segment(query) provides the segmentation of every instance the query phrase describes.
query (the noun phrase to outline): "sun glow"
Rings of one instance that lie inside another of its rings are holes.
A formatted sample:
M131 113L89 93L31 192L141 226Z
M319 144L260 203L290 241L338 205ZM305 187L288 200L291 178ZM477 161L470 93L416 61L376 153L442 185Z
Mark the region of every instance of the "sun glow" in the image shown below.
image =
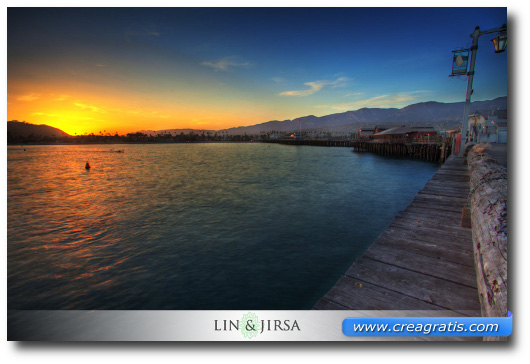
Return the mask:
M159 130L179 128L184 128L218 130L235 126L248 124L249 120L265 118L265 114L261 115L255 111L249 113L247 109L240 113L233 112L234 107L226 103L208 107L209 102L205 100L192 100L185 104L179 104L171 100L167 100L162 97L147 97L126 91L120 92L99 89L87 86L82 94L71 88L65 91L50 90L41 90L23 93L23 92L8 94L8 120L25 121L34 124L44 124L58 128L71 135L96 134L118 134L122 135L143 130ZM212 105L218 104L219 100L211 100ZM19 89L18 85L13 85L13 90Z
M506 23L506 9L498 7L479 11L468 9L456 13L449 9L429 8L397 9L391 13L370 8L314 9L299 10L287 8L273 10L217 8L214 16L210 8L117 8L112 10L95 8L8 8L7 57L7 118L35 124L44 124L59 128L70 134L98 134L105 130L122 135L144 130L191 129L216 130L293 119L306 115L322 116L363 108L400 108L414 103L431 101L452 102L461 100L465 84L456 84L444 76L449 66L443 60L443 52L461 43L469 32L469 20L481 16L481 26ZM507 73L492 71L506 69L507 54L484 54L480 60L487 82L476 90L474 98L484 100L506 95ZM410 37L410 28L402 26L402 18L426 31L424 38L432 40L426 45L421 42L406 50L393 39ZM367 29L368 24L371 34L355 47L348 46L349 36ZM442 33L450 13L455 26L450 35ZM396 29L395 37L387 37L389 28ZM385 49L385 57L375 57L381 49ZM360 58L358 49L369 55ZM269 21L256 22L261 16ZM269 27L269 23L279 23L277 27Z

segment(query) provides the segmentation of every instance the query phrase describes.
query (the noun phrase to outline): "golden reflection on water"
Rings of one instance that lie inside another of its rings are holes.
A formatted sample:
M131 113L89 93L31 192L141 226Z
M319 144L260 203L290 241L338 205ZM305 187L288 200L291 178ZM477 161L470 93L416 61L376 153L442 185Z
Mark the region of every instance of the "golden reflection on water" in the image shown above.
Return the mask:
M336 281L358 253L363 251L434 172L437 168L422 162L403 163L366 155L360 156L339 148L295 148L254 144L209 144L155 145L104 145L40 146L8 147L7 185L8 215L7 224L8 256L8 308L25 309L242 309L252 301L258 309L301 309L311 305L312 300ZM392 184L382 178L379 169L393 175ZM378 191L377 199L368 201L374 190ZM111 148L124 149L124 153L110 152ZM87 160L93 168L85 170Z
M108 248L119 243L118 239L108 235L119 221L120 205L114 205L113 212L105 202L116 198L115 189L108 186L113 182L124 184L120 181L118 168L127 168L123 154L110 153L104 146L61 146L51 147L27 146L23 156L15 156L8 168L8 174L19 187L11 190L8 199L9 208L32 224L9 229L10 251L17 251L16 256L23 256L35 263L30 269L32 279L36 281L54 279L66 285L70 282L81 281L99 288L110 286L115 279L109 278L101 280L103 276L112 276L112 272L129 258L118 255L114 256L108 254ZM19 266L16 259L11 259L9 276L14 277ZM83 167L88 159L93 167L88 171ZM83 294L83 288L78 288L74 294ZM19 157L24 159L24 164L15 163ZM20 234L27 237L22 240L16 239Z

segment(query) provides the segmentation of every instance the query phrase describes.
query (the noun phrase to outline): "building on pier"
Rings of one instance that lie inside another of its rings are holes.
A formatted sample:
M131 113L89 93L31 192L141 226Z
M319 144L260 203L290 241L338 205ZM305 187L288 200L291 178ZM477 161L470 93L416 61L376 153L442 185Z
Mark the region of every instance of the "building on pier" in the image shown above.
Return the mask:
M478 143L482 142L505 143L507 142L507 115L506 110L499 110L493 115L484 115L486 114L478 111L469 115L468 126L469 133L468 135L469 141Z
M362 128L358 130L357 138L358 140L363 141L371 140L373 137L374 133L376 129L374 128Z
M387 142L422 142L435 141L438 134L437 130L430 126L426 127L418 126L407 126L401 125L384 130L377 133L373 134L374 141Z

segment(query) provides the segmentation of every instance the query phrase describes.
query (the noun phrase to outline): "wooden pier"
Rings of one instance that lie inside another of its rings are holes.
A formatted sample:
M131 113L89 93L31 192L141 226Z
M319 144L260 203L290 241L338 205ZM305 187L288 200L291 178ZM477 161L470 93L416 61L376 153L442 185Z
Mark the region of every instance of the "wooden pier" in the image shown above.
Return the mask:
M350 140L325 140L303 139L268 139L262 141L268 143L273 143L291 145L305 145L315 146L338 147L353 147L355 142Z
M323 140L301 139L269 139L262 142L292 145L306 145L315 146L338 147L352 147L355 152L368 152L388 156L395 156L413 158L434 162L438 162L443 163L450 156L452 148L451 143L437 142L384 142L364 141L342 140Z
M410 205L396 216L388 227L365 253L362 257L358 258L330 291L315 304L314 309L341 310L450 310L466 316L480 316L480 309L477 287L471 228L461 227L463 207L468 203L469 185L469 171L462 159L453 156L446 161L415 197Z
M414 158L435 162L439 162L443 163L450 156L452 148L452 143L436 142L423 142L419 143L411 142L389 142L357 141L352 144L354 151L363 152L370 152L387 156L398 156Z

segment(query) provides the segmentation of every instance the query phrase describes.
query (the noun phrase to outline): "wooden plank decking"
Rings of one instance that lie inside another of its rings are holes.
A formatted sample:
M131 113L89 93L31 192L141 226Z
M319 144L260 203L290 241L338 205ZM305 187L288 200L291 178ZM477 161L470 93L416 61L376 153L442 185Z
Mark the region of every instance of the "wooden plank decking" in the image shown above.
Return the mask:
M465 315L475 315L469 312L480 312L474 264L471 228L460 227L463 208L467 201L469 190L469 171L462 159L453 156L445 162L404 211L400 212L364 255L355 261L345 274L327 294L317 302L313 309L386 310L449 310Z

